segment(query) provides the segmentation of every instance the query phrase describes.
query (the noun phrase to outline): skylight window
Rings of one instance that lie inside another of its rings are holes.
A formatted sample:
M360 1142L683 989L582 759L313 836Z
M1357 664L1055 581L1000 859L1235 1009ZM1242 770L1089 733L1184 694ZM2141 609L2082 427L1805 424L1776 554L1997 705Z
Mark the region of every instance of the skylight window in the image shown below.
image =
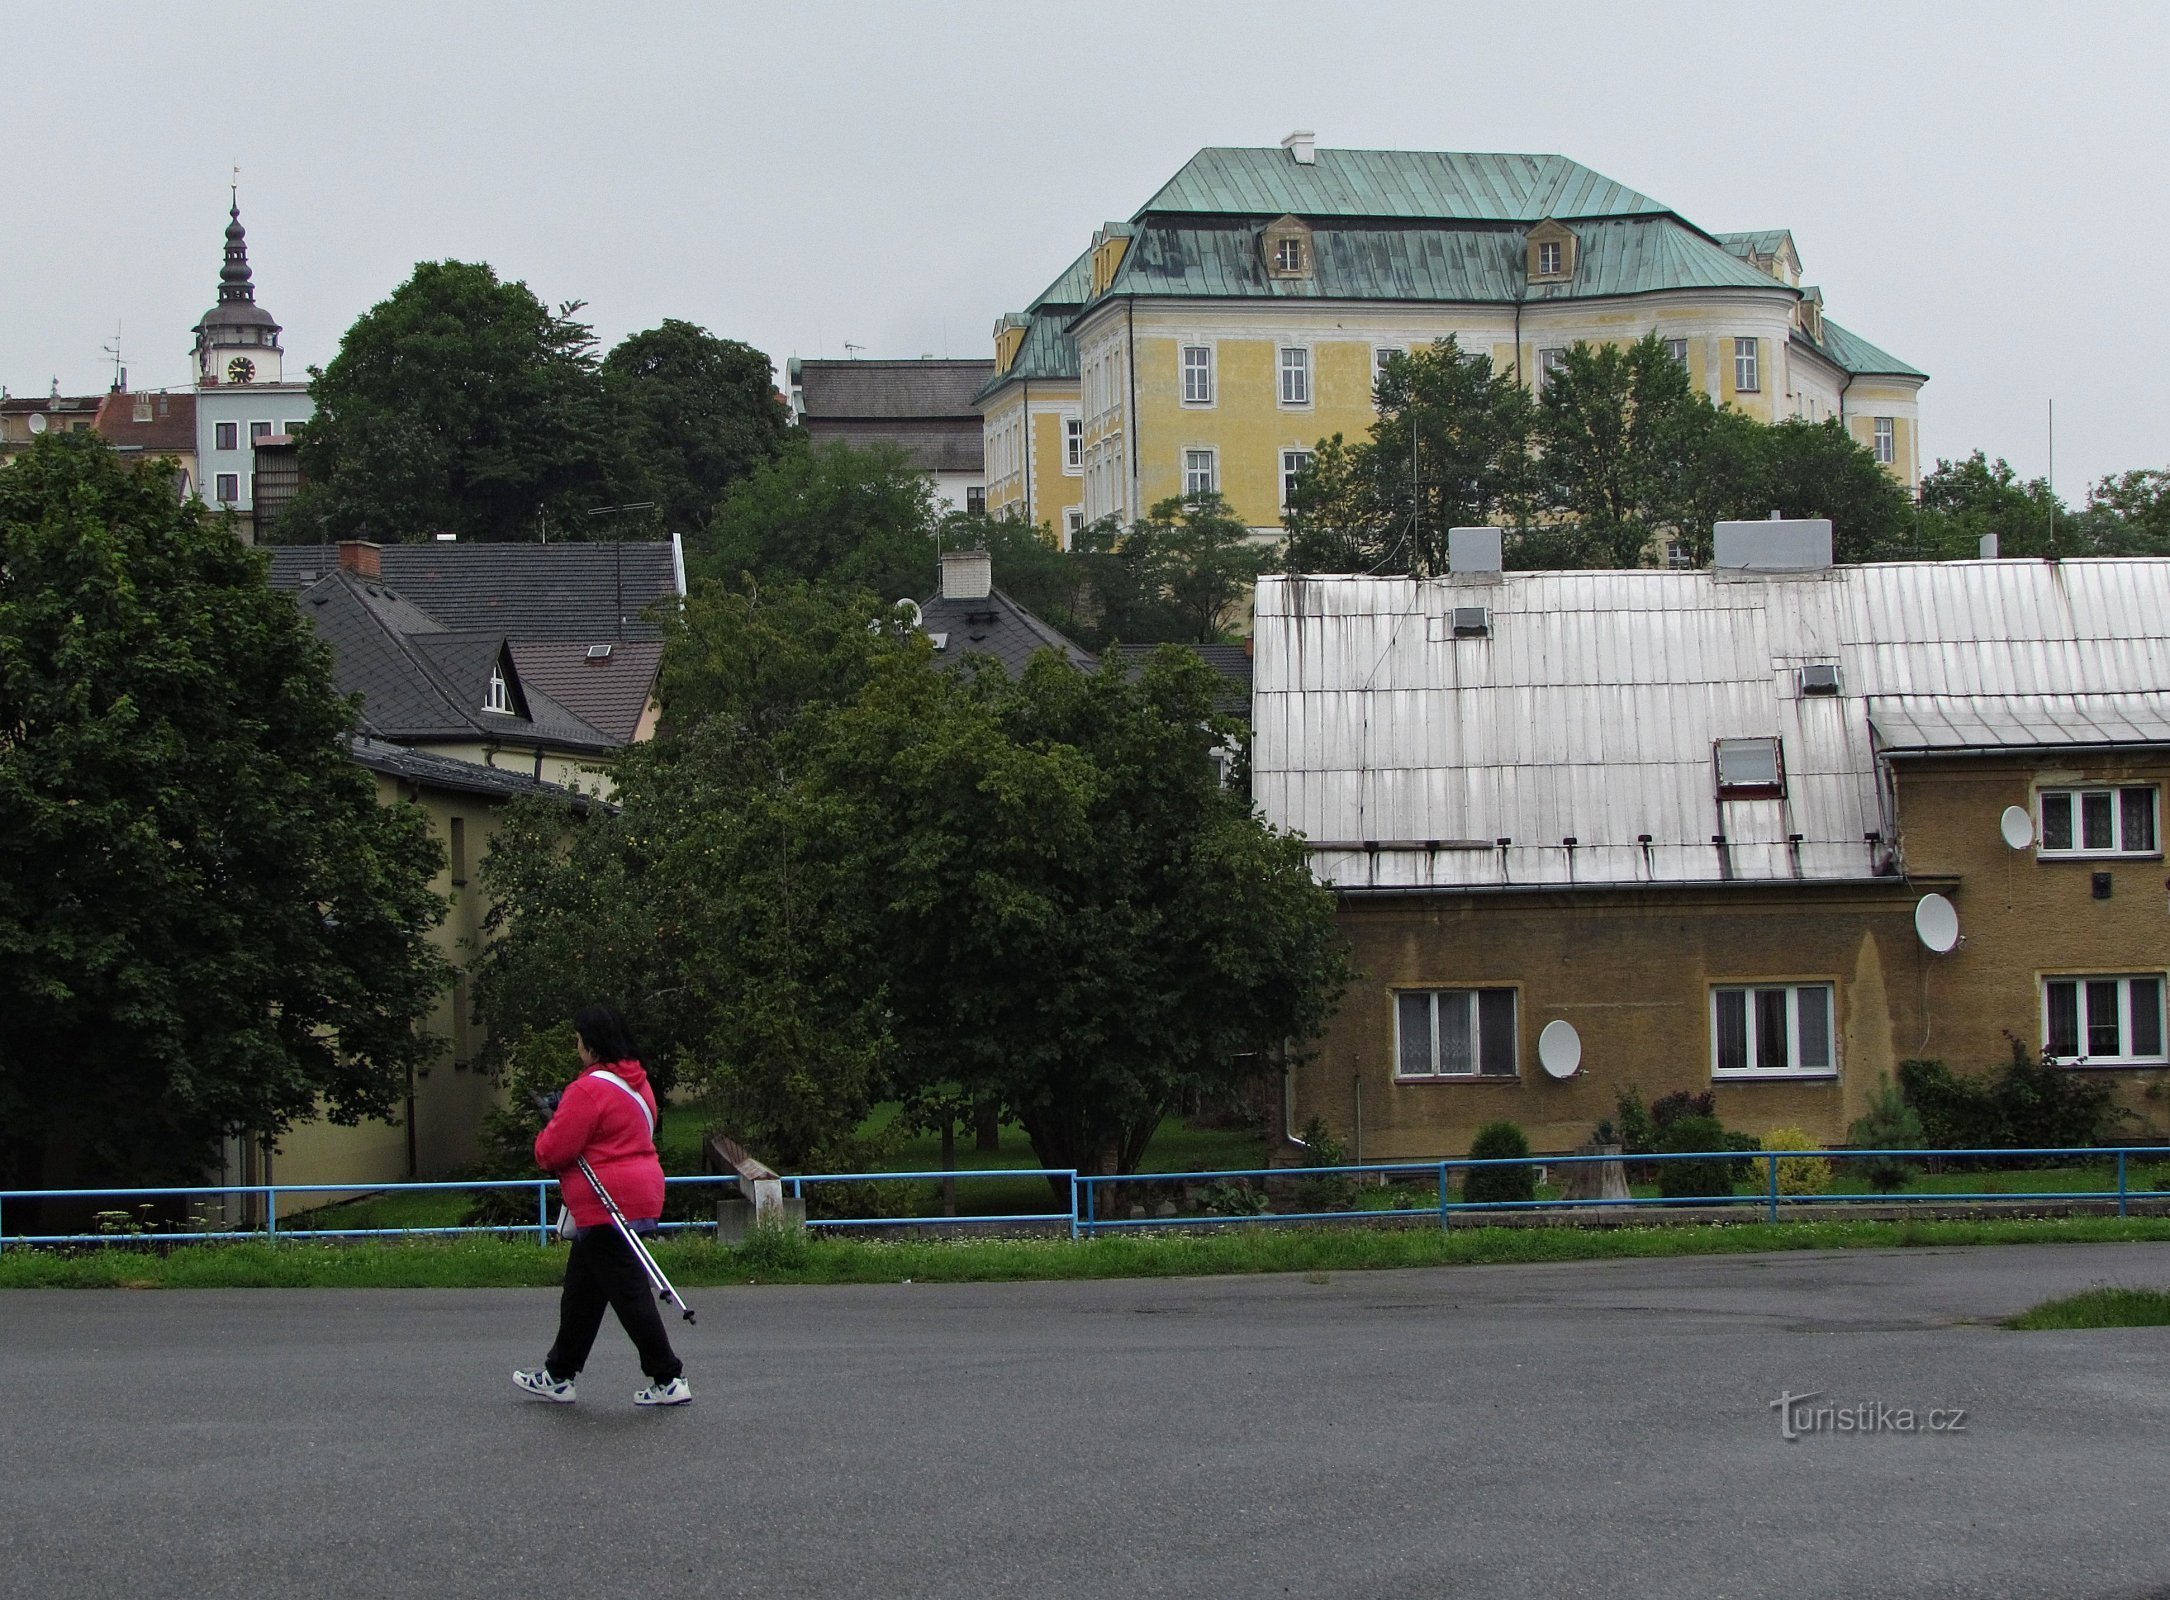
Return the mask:
M1715 751L1718 790L1722 797L1780 795L1784 788L1782 755L1779 740L1772 738L1743 738L1716 740Z

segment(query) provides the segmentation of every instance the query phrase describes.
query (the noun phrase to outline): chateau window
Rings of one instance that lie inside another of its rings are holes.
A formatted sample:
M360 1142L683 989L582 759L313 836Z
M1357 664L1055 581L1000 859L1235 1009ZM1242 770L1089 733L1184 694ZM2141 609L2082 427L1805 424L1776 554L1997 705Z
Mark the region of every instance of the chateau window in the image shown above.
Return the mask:
M1685 338L1670 338L1665 341L1666 350L1671 359L1685 370L1689 364L1689 341Z
M239 500L239 475L234 473L220 473L215 475L215 499L222 504L237 504Z
M1876 417L1874 421L1874 458L1881 464L1891 464L1895 458L1895 420L1889 417Z
M2159 853L2158 790L2152 785L2115 789L2045 790L2040 797L2041 824L2038 856L2130 855L2151 856Z
M1296 237L1283 237L1275 242L1274 261L1276 271L1289 274L1301 274L1305 271L1303 241Z
M1558 242L1543 242L1537 246L1538 272L1540 276L1558 276L1562 271L1562 245Z
M1213 351L1210 345L1184 345L1182 349L1182 403L1189 405L1211 405L1213 401Z
M216 422L214 426L214 448L223 451L230 451L238 448L239 423L235 422Z
M1069 545L1083 529L1085 522L1083 507L1068 507L1064 513L1065 547Z
M1539 350L1540 386L1548 385L1554 376L1566 368L1568 351L1563 347L1547 347Z
M986 511L986 492L984 486L972 485L967 487L965 492L966 510L969 515L984 516Z
M1283 406L1308 406L1311 402L1309 350L1303 347L1282 347L1279 352L1280 402Z
M1084 450L1084 432L1082 419L1075 417L1067 417L1064 422L1065 438L1065 472L1075 474L1082 470Z
M2102 1065L2164 1060L2163 978L2161 974L2046 978L2043 984L2043 1037L2048 1055L2065 1064Z
M1402 1079L1461 1077L1510 1078L1517 1077L1516 991L1506 988L1405 991L1396 994L1396 1077Z
M1833 988L1828 983L1745 987L1719 987L1712 990L1713 1073L1720 1077L1826 1075L1835 1072L1832 1013Z
M1395 346L1380 346L1374 348L1374 388L1386 378L1390 363L1396 358L1406 355L1406 348Z
M1735 386L1736 392L1755 392L1759 390L1759 340L1751 337L1738 337L1734 339Z
M1299 476L1313 464L1314 452L1306 450L1291 449L1281 452L1282 499L1281 504L1285 508L1290 504Z
M1218 489L1216 452L1209 448L1184 450L1184 493L1187 497L1214 493Z

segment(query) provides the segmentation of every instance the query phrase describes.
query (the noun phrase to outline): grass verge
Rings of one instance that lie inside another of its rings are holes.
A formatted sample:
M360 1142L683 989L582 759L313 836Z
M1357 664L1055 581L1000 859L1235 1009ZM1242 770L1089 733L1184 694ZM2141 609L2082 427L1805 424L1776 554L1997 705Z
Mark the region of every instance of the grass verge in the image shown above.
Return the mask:
M1368 1270L1410 1267L1711 1255L1772 1251L1894 1248L2014 1243L2170 1241L2170 1218L2082 1218L1970 1221L1819 1221L1606 1229L1532 1228L1382 1229L1338 1226L1125 1234L1088 1240L878 1240L777 1236L738 1249L691 1237L667 1241L657 1252L667 1271L681 1286L1062 1280ZM23 1249L0 1253L0 1288L408 1288L546 1287L560 1280L563 1246L481 1238L340 1244L242 1242L155 1249L117 1246L75 1254Z
M2134 1288L2098 1288L2047 1302L2004 1322L2006 1327L2024 1331L2170 1326L2170 1291Z

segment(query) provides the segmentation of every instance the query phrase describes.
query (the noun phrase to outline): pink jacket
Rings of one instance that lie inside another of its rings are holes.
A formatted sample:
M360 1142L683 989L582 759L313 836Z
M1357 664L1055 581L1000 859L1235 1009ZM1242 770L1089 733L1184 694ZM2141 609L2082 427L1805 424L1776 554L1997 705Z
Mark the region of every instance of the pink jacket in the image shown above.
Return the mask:
M599 1062L582 1072L563 1093L557 1111L534 1143L537 1164L559 1176L563 1199L579 1227L607 1226L609 1214L575 1164L583 1155L630 1223L660 1219L664 1197L663 1173L650 1127L658 1104L639 1061ZM612 1072L640 1097L641 1106L623 1090L595 1075L598 1070Z

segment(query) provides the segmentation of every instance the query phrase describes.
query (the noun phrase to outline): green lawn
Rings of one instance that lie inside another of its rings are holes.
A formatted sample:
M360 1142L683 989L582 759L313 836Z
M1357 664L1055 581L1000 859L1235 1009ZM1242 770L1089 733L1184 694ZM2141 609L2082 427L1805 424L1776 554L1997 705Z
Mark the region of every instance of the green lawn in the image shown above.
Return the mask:
M2006 1321L2005 1327L2021 1330L2077 1330L2122 1327L2149 1327L2170 1325L2170 1291L2135 1288L2098 1288L2045 1303Z

